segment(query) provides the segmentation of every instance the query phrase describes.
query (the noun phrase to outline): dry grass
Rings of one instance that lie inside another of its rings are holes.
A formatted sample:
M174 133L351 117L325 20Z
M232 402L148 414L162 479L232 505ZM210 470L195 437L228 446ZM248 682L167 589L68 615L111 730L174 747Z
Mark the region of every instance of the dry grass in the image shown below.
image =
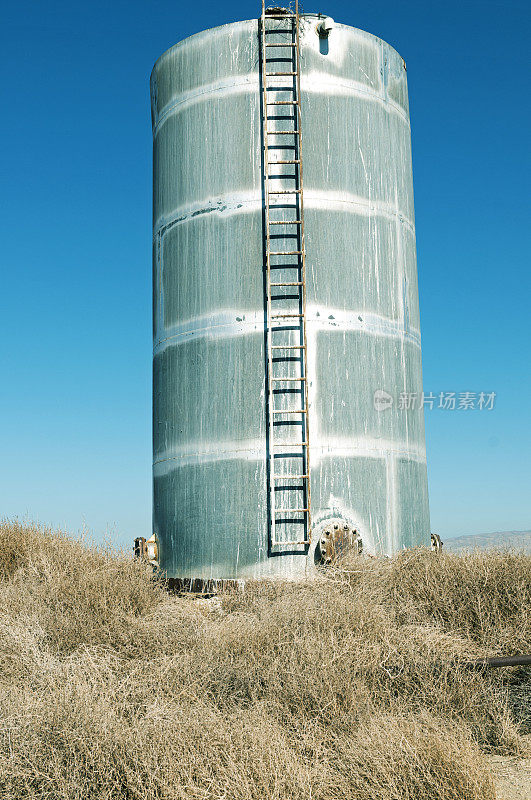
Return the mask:
M483 752L520 753L525 746L507 699L508 670L482 674L459 667L461 659L531 649L528 615L531 557L504 553L437 557L425 551L409 553L392 560L358 559L312 584L251 584L244 593L227 593L216 603L168 597L144 566L105 550L98 551L34 526L4 523L0 533L0 797L12 800L25 798L211 800L306 799L329 800L492 800L494 794Z
M351 585L358 585L365 596L369 596L391 608L398 624L413 622L437 624L446 630L459 633L487 650L518 653L529 649L531 639L530 578L531 557L523 553L502 551L481 551L459 555L443 552L436 558L426 552L423 557L417 552L405 551L392 561L384 560L379 562L377 582L369 569L357 568L354 561L346 571L345 577Z

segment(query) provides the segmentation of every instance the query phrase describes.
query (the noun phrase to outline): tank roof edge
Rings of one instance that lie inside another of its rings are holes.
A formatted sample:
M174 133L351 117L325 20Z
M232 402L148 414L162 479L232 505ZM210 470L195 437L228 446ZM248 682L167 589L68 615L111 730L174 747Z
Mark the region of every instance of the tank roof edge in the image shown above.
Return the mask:
M167 58L174 50L188 43L191 39L213 33L222 29L238 25L245 25L257 22L258 18L246 20L238 20L209 28L193 33L166 49L156 60L151 71L151 78L161 62ZM376 35L369 32L346 23L333 22L336 27L349 29L361 34L381 45L384 45L392 50L403 60L403 58L395 47ZM309 12L300 15L303 19L307 17L322 17L324 14L317 12Z

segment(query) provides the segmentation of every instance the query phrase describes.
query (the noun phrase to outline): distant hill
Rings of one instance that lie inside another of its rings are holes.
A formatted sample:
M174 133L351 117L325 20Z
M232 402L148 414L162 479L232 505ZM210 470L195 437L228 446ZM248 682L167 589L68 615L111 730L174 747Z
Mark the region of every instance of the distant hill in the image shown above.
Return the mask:
M445 550L452 552L461 552L465 550L506 549L510 548L531 554L531 530L526 531L512 531L460 536L453 538L443 539Z

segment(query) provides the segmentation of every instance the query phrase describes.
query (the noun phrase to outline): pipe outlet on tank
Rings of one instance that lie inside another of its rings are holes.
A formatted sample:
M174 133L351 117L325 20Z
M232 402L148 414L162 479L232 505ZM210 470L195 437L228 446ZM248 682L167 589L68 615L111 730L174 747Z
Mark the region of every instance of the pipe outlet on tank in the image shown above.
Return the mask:
M322 19L317 26L317 31L320 38L327 38L329 35L334 25L334 21L332 18L327 16Z
M325 566L334 564L343 558L348 555L360 555L363 550L363 544L359 531L350 524L345 519L334 519L328 521L320 530L317 546L314 555L314 561L317 566Z

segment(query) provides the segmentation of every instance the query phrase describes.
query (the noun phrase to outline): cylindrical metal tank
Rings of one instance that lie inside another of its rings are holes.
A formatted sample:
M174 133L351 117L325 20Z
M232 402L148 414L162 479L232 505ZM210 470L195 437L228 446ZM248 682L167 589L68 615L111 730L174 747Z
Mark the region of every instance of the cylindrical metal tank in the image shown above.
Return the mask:
M298 578L316 569L314 549L325 526L346 523L362 542L364 552L391 554L405 547L429 545L430 537L422 394L421 358L409 118L405 62L392 47L371 34L334 22L325 40L318 32L319 17L308 14L300 18L301 105L307 288L307 332L312 524L312 545L297 553L275 555L270 551L267 495L263 187L259 20L238 22L193 35L171 48L156 62L151 79L154 150L153 271L154 365L154 525L161 567L172 577L201 579Z

